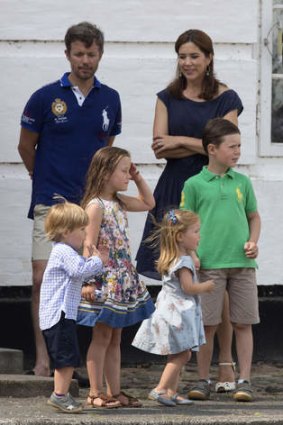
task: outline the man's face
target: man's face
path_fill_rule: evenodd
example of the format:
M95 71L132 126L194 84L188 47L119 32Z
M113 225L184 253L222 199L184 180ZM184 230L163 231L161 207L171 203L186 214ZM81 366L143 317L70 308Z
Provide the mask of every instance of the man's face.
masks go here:
M71 44L70 51L65 51L66 56L70 63L72 75L79 80L86 81L84 80L92 79L97 70L102 54L99 48L95 42L89 47L86 47L84 43L80 41L76 41Z

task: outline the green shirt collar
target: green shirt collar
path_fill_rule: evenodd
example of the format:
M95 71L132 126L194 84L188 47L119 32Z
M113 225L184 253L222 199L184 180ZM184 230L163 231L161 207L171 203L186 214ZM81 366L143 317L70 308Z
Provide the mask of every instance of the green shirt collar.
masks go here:
M206 181L210 181L215 179L219 177L219 175L214 173L213 173L207 169L207 166L204 166L201 172L203 177ZM225 176L231 177L229 178L234 178L235 173L233 169L231 168L230 168L226 171Z

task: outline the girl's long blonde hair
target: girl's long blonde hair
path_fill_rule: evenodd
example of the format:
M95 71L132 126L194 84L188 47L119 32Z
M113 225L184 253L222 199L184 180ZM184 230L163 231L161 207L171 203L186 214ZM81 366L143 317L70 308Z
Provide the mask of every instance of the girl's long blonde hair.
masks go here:
M156 231L147 240L154 245L160 245L160 254L156 266L157 270L162 276L168 273L170 267L179 255L179 247L177 238L179 234L184 232L191 226L200 221L198 215L190 211L185 210L171 209L165 214L161 223L156 223Z
M82 207L85 208L91 199L95 198L100 196L105 184L113 173L118 164L122 158L126 157L130 158L130 154L127 150L117 147L105 147L98 150L94 155L88 170L86 179L85 192L83 198L81 202Z

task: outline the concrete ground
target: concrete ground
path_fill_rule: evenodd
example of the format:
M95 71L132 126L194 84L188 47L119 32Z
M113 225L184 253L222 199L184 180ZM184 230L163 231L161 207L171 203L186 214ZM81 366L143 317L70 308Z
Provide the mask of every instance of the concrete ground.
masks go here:
M232 425L245 424L283 424L283 365L279 364L257 364L253 365L253 372L252 381L255 392L255 401L251 403L241 403L233 401L229 394L217 394L213 392L209 401L196 402L191 406L165 407L147 399L147 393L157 384L163 365L144 365L122 369L122 388L132 395L137 396L143 403L143 408L95 409L87 409L81 414L74 415L59 413L54 409L46 404L47 398L52 390L53 380L49 378L41 378L25 375L0 375L0 425L66 425L79 424L83 425L94 424L98 425L117 424L153 424L157 425L188 424L228 424ZM195 364L190 364L183 373L180 392L186 394L186 388L193 384L197 378ZM77 381L72 381L72 394L84 401L87 395L87 389L78 388ZM212 377L215 381L217 370L213 366L212 371ZM81 368L80 373L85 374L85 370Z

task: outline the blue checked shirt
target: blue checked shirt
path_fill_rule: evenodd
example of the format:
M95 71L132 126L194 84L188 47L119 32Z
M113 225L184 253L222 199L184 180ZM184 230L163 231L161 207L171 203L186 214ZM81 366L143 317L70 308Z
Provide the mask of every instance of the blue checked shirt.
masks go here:
M43 278L40 294L39 319L40 330L44 330L50 328L59 322L62 310L65 314L65 318L76 320L78 307L81 296L81 289L83 281L102 271L103 265L99 257L92 257L86 258L80 255L69 245L60 242L54 244Z

